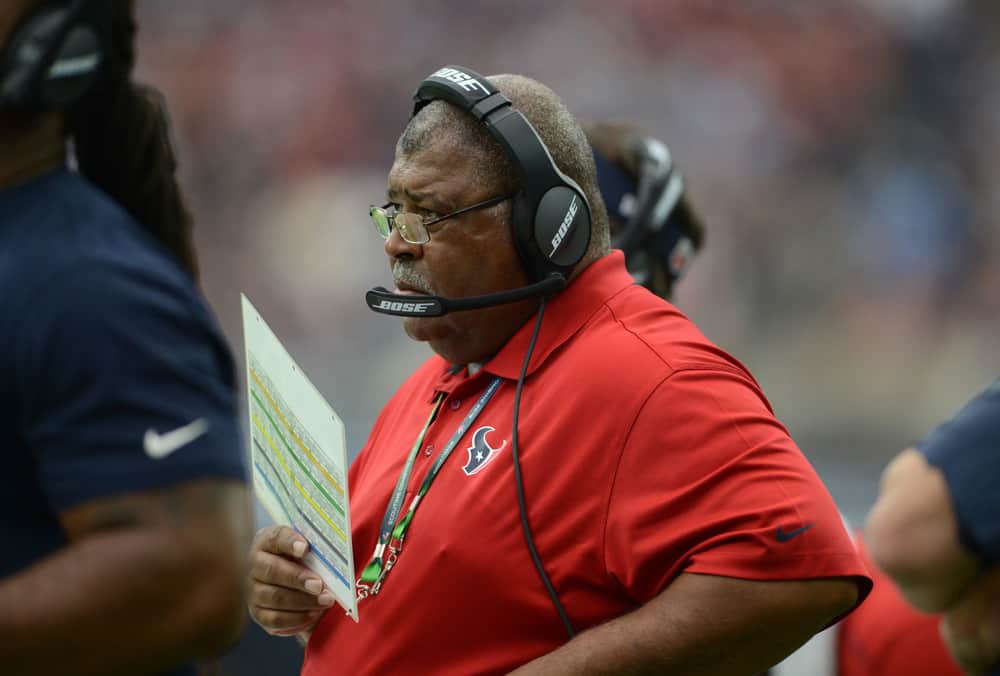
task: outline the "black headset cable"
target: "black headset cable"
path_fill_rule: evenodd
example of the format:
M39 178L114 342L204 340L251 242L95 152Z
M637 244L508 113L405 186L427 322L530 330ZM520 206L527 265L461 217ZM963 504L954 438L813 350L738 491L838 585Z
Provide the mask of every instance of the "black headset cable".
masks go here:
M534 329L516 386L513 410L512 435L512 458L521 524L527 546L535 566L559 616L570 638L576 636L572 624L545 570L534 543L527 515L527 511L519 460L518 429L519 409L522 389L543 319L547 299L543 296Z

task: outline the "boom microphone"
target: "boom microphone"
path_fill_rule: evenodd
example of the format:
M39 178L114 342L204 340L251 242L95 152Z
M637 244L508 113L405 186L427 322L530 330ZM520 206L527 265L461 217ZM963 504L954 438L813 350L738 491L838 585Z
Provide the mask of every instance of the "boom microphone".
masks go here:
M456 299L430 295L396 294L382 287L375 287L366 293L365 300L370 309L376 312L395 316L414 317L430 317L441 316L454 312L486 308L511 303L530 298L552 295L564 289L567 285L567 280L562 274L552 273L541 281L511 290Z

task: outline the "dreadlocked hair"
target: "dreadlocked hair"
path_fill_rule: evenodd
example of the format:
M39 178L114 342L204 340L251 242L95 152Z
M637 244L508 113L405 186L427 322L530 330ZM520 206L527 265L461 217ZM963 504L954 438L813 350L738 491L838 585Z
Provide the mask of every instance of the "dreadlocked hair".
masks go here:
M169 251L192 277L197 277L197 266L191 235L193 221L176 178L177 165L170 134L169 119L164 98L156 89L131 81L135 60L135 37L134 0L107 0L105 23L106 64L101 79L68 113L68 131L73 141L78 170L119 204Z

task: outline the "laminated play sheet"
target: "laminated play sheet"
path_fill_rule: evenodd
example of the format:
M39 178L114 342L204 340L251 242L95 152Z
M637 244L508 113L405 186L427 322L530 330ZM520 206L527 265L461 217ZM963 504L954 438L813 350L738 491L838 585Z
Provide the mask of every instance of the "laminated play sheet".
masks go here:
M312 545L303 562L322 578L341 606L357 621L358 615L355 589L347 479L348 468L344 426L339 416L297 365L247 298L241 294L245 348L249 431L255 495L276 523L288 525L300 532Z

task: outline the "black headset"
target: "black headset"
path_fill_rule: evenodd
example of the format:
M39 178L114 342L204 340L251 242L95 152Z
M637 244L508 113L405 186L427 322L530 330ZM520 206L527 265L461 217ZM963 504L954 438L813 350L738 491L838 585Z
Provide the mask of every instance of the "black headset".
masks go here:
M70 2L47 2L24 17L0 51L0 108L24 112L34 112L66 108L82 98L98 79L106 59L103 22L104 14L97 9L112 4L107 0L74 0Z
M365 300L370 309L380 313L398 316L438 316L453 312L485 308L535 297L547 297L564 289L567 284L567 275L583 258L591 241L591 214L589 202L579 185L559 170L545 145L532 125L488 79L472 70L455 66L445 66L424 79L416 90L411 118L433 100L443 100L461 108L483 124L500 144L517 169L521 185L513 198L512 221L513 238L517 252L528 277L529 285L505 291L457 299L430 295L417 297L397 294L382 287L375 287L366 293Z
M591 236L591 218L590 205L578 184L559 170L545 145L531 124L489 80L474 71L459 66L446 66L436 71L421 82L414 95L414 105L411 117L433 100L441 99L461 108L483 124L504 149L518 171L521 185L513 201L513 232L515 245L531 281L538 282L553 274L565 276L582 259L588 248Z

